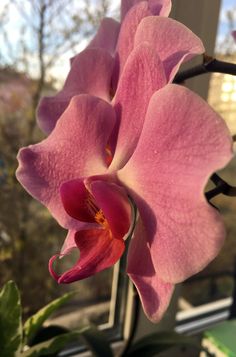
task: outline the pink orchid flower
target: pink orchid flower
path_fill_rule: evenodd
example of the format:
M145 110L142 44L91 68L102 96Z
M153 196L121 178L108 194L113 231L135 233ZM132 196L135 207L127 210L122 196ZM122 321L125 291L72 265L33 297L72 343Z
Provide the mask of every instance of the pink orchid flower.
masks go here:
M61 225L70 230L60 254L65 255L70 253L72 249L79 249L80 257L74 266L59 276L54 270L53 263L58 255L51 258L49 265L52 276L60 283L68 283L85 278L113 265L121 257L126 245L126 239L133 225L132 204L137 207L138 217L128 251L127 273L137 288L146 314L153 321L158 321L166 310L173 292L174 284L181 282L202 269L217 255L224 241L225 232L223 223L217 210L208 204L204 195L204 186L212 173L226 165L232 156L232 144L230 135L222 119L199 97L184 87L171 84L163 85L165 78L165 71L160 60L158 79L160 88L151 95L151 99L146 100L146 91L153 93L151 75L156 67L153 61L157 54L141 44L133 58L137 65L147 62L147 81L142 82L143 93L138 85L137 93L139 104L134 98L135 87L127 76L130 87L120 80L115 98L119 97L126 113L119 125L118 112L124 109L118 104L113 108L107 101L87 94L82 94L74 97L49 136L40 143L20 150L17 178L30 194L44 204ZM111 141L114 145L113 156L107 151L107 145ZM141 78L135 68L133 72L126 70L131 75ZM152 52L153 56L147 59L147 51ZM145 52L143 59L136 61ZM143 109L142 98L147 108ZM133 111L135 116L129 117ZM144 116L146 120L138 118Z
M85 50L73 58L71 62L71 68L62 90L53 97L44 97L41 101L38 108L38 123L41 129L48 135L53 129L58 119L67 107L72 97L79 94L85 93L97 96L109 102L112 100L117 89L118 82L120 79L130 56L135 48L141 44L147 44L155 50L163 63L168 82L172 81L182 62L189 60L195 55L200 54L204 52L204 47L199 38L183 25L174 20L162 16L168 16L171 6L171 0L151 0L147 1L127 0L123 0L121 4L122 21L121 28L119 23L112 19L104 19L101 24L96 36ZM160 16L150 16L152 15L162 15Z

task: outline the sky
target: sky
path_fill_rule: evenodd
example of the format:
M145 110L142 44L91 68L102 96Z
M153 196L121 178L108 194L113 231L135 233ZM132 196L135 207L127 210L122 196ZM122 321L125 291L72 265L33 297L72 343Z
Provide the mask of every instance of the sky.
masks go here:
M217 43L218 43L227 35L228 31L228 22L226 14L228 10L232 9L233 7L235 10L235 15L236 13L236 0L222 0L221 7L219 22L218 26L217 37ZM236 19L236 16L235 17Z

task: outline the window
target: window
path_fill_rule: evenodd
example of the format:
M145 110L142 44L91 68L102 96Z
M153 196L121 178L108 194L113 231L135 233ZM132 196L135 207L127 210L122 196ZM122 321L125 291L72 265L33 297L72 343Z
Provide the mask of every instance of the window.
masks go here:
M227 233L227 238L224 246L220 254L206 269L182 284L181 291L181 296L179 300L179 311L177 314L177 329L184 332L189 330L196 331L201 330L208 326L220 320L228 318L230 313L230 309L233 299L234 287L236 283L234 275L236 268L235 262L236 254L236 248L235 237L236 233L235 216L236 203L234 198L230 198L226 196L220 195L212 201L220 210L225 222ZM226 74L213 73L211 76L209 84L208 101L211 106L224 118L233 136L236 132L236 77ZM225 0L221 4L220 16L219 21L215 52L215 57L221 60L236 63L234 40L231 37L231 31L236 25L235 10L236 10L234 2ZM236 162L235 157L229 166L220 172L221 177L232 185L236 183L235 178Z

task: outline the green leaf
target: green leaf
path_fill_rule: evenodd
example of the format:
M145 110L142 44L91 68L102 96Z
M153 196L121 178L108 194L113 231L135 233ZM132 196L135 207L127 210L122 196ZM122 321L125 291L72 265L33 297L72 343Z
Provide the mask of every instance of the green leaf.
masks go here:
M60 335L57 336L45 342L40 343L32 347L25 351L21 354L21 357L37 357L46 356L60 352L69 342L78 340L80 336L80 331L73 331L75 332L70 332Z
M191 337L186 336L178 334L174 332L159 332L161 333L156 333L146 336L135 343L131 346L129 350L126 354L127 357L137 357L141 356L150 357L154 356L172 347L194 347L201 350L201 346L196 342L196 340Z
M99 331L94 327L86 327L80 330L66 333L55 337L45 342L40 343L30 348L21 355L21 357L37 357L46 356L60 352L68 343L76 340L83 341L92 351L95 356L100 357L113 357L113 354L108 342L105 338L103 333Z
M44 326L40 328L33 339L31 339L29 346L30 347L40 343L43 342L47 341L59 335L67 333L71 331L64 327L57 325L51 325L44 327Z
M64 294L63 296L51 302L47 305L41 309L27 320L24 325L24 339L25 344L28 344L33 338L47 318L61 306L69 300L75 293L76 292L72 292L70 293Z
M81 331L81 335L84 342L92 351L95 357L113 357L113 353L111 348L103 333L93 326L89 326L91 327L87 327L82 330Z
M18 289L16 285L13 281L8 281L4 286L0 292L0 348L0 353L1 357L13 357L19 352L21 348L22 338L22 329L21 310L21 306L20 295Z

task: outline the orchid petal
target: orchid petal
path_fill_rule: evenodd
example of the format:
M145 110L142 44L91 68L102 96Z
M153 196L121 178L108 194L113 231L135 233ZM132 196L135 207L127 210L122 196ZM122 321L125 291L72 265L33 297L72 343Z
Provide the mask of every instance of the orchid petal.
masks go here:
M89 182L89 189L92 194L93 195L98 206L104 213L104 215L107 220L112 233L115 238L123 238L128 232L131 225L131 218L132 214L131 205L124 188L114 183L110 183L105 181L99 180L95 180Z
M47 134L53 130L58 119L68 106L72 97L79 94L90 94L101 98L107 101L110 101L110 95L111 79L113 68L113 59L107 51L98 48L96 49L87 49L82 52L73 59L71 69L64 85L63 89L54 96L50 97L43 97L37 109L37 118L39 127ZM93 73L97 73L96 77Z
M75 236L75 242L80 251L80 257L76 264L70 269L61 275L56 274L53 268L53 263L58 256L58 255L52 257L49 262L49 270L52 276L60 283L69 283L86 278L115 264L120 258L123 253L125 247L123 239L116 239L112 237L110 231L103 229L91 229L89 230L82 230L77 232Z
M168 307L174 288L172 284L163 282L157 275L154 268L149 248L147 242L147 233L140 219L137 223L133 237L130 243L128 255L128 262L127 273L132 280L136 287L138 292L145 312L148 318L154 322L158 322Z
M153 48L155 48L159 56L164 63L167 78L171 81L174 77L183 61L187 61L197 54L202 54L205 50L201 40L189 29L181 23L169 18L150 16L143 19L138 26L135 36L134 47L144 42L148 42Z
M104 18L101 22L100 26L95 36L89 44L87 48L102 48L109 52L112 56L114 54L119 33L120 27L120 23L111 18Z
M30 194L45 205L62 226L69 228L74 228L70 225L76 223L66 213L62 204L60 196L60 187L62 183L76 178L88 176L99 173L103 173L106 169L106 163L105 148L115 121L115 116L112 107L107 103L98 98L87 95L80 95L72 99L69 106L61 117L52 133L45 140L38 144L21 149L18 156L19 162L19 167L17 171L17 178Z
M118 81L118 77L122 72L123 68L128 57L134 47L134 40L136 31L139 24L142 19L146 16L152 15L150 10L146 1L142 1L135 6L131 8L125 17L121 27L119 36L117 44L117 54L115 66L114 82Z
M69 254L69 253L72 249L77 248L76 242L75 241L75 237L76 231L72 230L69 230L66 237L62 247L61 250L60 255L65 255ZM85 227L82 229L86 229L86 225ZM88 226L87 229L89 228Z
M84 184L84 179L74 179L76 180L67 181L62 184L60 188L60 192L63 205L66 212L72 217L80 221L85 222L95 222L94 214L89 210L88 204L89 196L89 192L86 188Z
M130 278L133 282L138 292L144 311L150 321L155 322L159 322L163 316L163 315L168 307L174 290L174 286L170 283L166 283L159 278L156 274L150 277L132 274L128 274Z
M153 262L157 275L166 282L177 283L202 270L218 253L224 241L225 233L223 223L217 210L209 205L204 196L204 187L210 175L215 171L226 165L232 156L232 142L229 131L221 118L199 97L184 87L173 85L168 85L155 93L151 99L147 113L144 126L137 148L130 160L117 176L129 187L131 194L137 205L146 228Z
M153 15L166 16L168 16L170 12L171 8L171 0L149 0L148 2L147 0L150 9L151 9ZM122 0L121 3L121 20L123 21L128 11L134 6L141 2L143 2L143 0Z
M149 0L149 8L150 8L153 15L157 15L165 17L168 17L170 13L172 7L172 3L171 0Z
M129 10L139 3L145 1L143 0L121 0L121 22L123 21L125 17Z
M115 110L117 114L117 120L115 129L113 133L116 139L116 148L114 158L110 167L111 170L118 167L122 167L128 160L132 154L137 144L143 125L149 101L153 93L157 90L163 87L166 83L166 78L162 63L154 49L145 44L142 44L135 48L130 55L121 76L115 97L113 101Z

